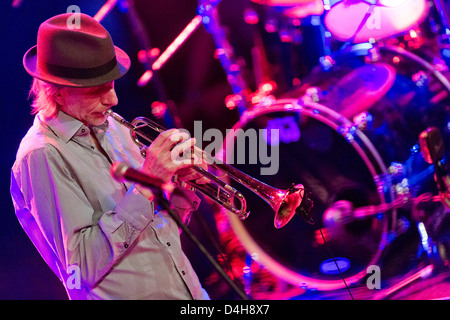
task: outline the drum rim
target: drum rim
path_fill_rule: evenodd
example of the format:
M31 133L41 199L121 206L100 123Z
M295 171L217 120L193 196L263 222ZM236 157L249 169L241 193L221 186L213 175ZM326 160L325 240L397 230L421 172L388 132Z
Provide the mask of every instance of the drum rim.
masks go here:
M226 212L231 228L246 251L258 263L264 266L270 273L279 278L292 285L306 289L312 289L322 291L329 291L341 289L348 285L358 283L367 273L365 269L351 276L345 278L345 284L342 279L336 280L326 280L309 277L301 274L283 265L274 259L260 247L248 232L240 219L235 215L229 212ZM252 119L261 115L271 112L281 112L285 111L294 112L305 113L309 116L329 126L335 131L339 127L335 122L341 123L341 125L353 125L352 122L337 112L319 103L313 102L303 96L301 99L279 99L270 104L256 106L252 109L245 112L237 123L231 128L235 130L244 126ZM379 168L380 174L388 174L387 169L380 155L366 135L356 127L355 133L372 155ZM379 245L375 253L368 266L376 264L380 259L382 253L388 242L388 232L389 226L387 215L383 215L382 221L383 223ZM362 149L357 149L358 142L355 139L351 144L368 168L366 161L370 160L361 156ZM226 135L221 149L218 154L223 157L223 146L227 144L228 139L231 135ZM381 203L384 204L386 200L382 192L378 191ZM374 168L369 169L375 184ZM390 197L394 196L392 186L389 186ZM320 119L327 120L326 122L321 121ZM257 257L251 255L256 253Z

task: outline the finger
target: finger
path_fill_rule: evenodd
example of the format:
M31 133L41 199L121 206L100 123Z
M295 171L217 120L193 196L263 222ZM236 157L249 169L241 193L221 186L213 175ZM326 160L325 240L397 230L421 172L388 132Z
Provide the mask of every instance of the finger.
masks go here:
M196 142L195 138L191 138L183 142L179 143L175 146L173 148L170 152L172 162L178 165L184 165L183 167L194 164L196 159L192 152L192 149Z
M205 184L211 182L209 181L211 180L206 177L202 176L201 178L195 180L196 183L199 184Z
M201 173L195 170L194 167L189 167L187 168L182 168L176 171L177 177L178 175L178 180L183 181L194 181L197 183L202 184L210 182L210 180Z
M161 148L164 144L167 144L167 140L171 141L170 140L171 136L176 135L180 132L179 131L178 129L169 129L159 134L151 144L149 148L153 148L157 150L157 149Z
M180 142L188 140L190 137L190 133L185 130L180 130L173 132L171 136L170 137L171 141L175 142L176 144Z
M184 131L176 130L178 131L173 132L171 136L169 137L170 141L166 141L163 145L163 147L162 151L165 152L171 151L175 146L181 143L186 141L190 139L190 134L186 131L182 130Z

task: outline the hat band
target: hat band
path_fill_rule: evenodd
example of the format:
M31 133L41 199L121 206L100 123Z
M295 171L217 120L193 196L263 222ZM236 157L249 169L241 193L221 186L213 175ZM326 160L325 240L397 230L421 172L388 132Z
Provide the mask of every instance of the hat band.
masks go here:
M78 68L66 67L55 65L50 63L44 62L45 69L50 73L55 76L63 78L82 79L89 79L99 77L104 75L114 69L117 64L117 62L115 55L112 60L102 65L96 67L90 68Z

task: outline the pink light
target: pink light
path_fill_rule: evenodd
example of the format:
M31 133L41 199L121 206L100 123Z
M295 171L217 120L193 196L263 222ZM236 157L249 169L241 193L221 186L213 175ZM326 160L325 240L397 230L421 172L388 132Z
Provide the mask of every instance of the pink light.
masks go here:
M242 99L242 97L238 95L234 94L230 95L228 95L225 99L225 104L227 108L231 110L235 108Z
M225 54L225 50L223 48L219 48L215 50L214 54L214 58L216 59L220 58L218 57Z
M429 10L426 0L406 0L390 1L386 0L383 6L376 6L371 13L369 18L359 30L356 36L353 40L356 43L366 42L371 38L377 41L381 39L393 36L409 29L413 26L422 22L425 18ZM338 40L347 40L354 37L355 32L359 29L359 24L370 8L370 3L363 1L352 2L348 5L346 1L341 1L331 7L325 17L324 21L327 28Z
M260 103L261 101L261 97L258 95L254 95L251 99L252 104L256 104L255 105Z
M142 49L138 53L138 60L142 63L144 64L145 63L149 60L147 59L152 59L158 56L160 52L159 48L153 48L147 51Z
M167 109L167 104L162 102L156 101L151 104L151 111L154 116L158 118L162 118Z
M278 27L275 20L271 19L269 19L266 23L264 27L265 27L265 30L269 33L273 33L278 31Z
M248 24L256 24L260 21L259 20L257 13L252 9L247 8L244 12L244 21Z
M262 91L264 93L269 93L276 89L277 87L277 86L276 82L272 81L271 81L264 83L259 87L259 91Z
M152 77L153 76L153 72L151 70L147 70L140 78L137 83L138 86L141 87L145 86Z
M147 52L144 50L140 50L138 53L138 59L141 63L145 63L147 59Z
M152 67L153 70L159 70L167 61L173 54L185 41L192 33L202 22L202 16L197 14L191 21L175 39L158 58L153 64Z
M150 58L154 58L158 56L160 53L160 49L158 48L154 48L150 49L147 53L147 54Z
M301 20L296 18L295 18L293 19L292 20L292 24L297 27L301 26Z
M240 70L239 65L235 64L232 64L230 67L230 71L235 72L239 71Z
M301 81L299 78L294 78L292 81L293 86L300 86L302 82Z
M292 41L293 39L291 34L286 30L281 30L280 33L280 40L285 43L293 42Z
M100 23L106 15L114 8L117 3L117 0L108 0L100 9L95 15L93 18Z

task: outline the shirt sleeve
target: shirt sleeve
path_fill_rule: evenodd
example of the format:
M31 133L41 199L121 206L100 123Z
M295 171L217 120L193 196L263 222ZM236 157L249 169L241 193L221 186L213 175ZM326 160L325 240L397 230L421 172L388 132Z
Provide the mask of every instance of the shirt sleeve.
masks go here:
M11 190L18 218L27 233L35 235L31 238L39 238L38 244L34 241L46 262L52 257L44 256L50 254L59 260L50 264L56 263L60 272L65 271L71 265L78 265L81 271L81 282L92 288L112 268L126 251L128 247L148 224L154 216L153 204L143 196L132 186L118 203L113 211L103 213L97 223L93 220L94 211L83 191L57 151L49 147L30 152L17 166L13 167ZM29 230L30 227L39 230ZM40 249L39 246L48 246ZM63 273L60 278L65 278Z
M187 188L180 187L176 187L170 195L169 200L171 209L173 209L185 224L189 224L192 213L197 210L200 204L201 200L195 193L195 192Z

